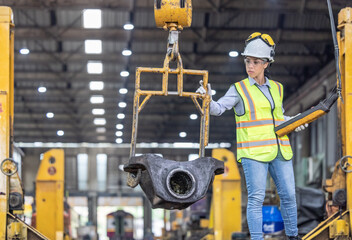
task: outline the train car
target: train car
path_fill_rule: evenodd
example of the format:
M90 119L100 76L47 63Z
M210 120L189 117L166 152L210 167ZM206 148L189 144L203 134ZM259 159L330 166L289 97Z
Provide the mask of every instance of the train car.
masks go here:
M133 215L122 210L118 210L107 215L107 236L108 236L110 240L133 240L133 223L134 219Z

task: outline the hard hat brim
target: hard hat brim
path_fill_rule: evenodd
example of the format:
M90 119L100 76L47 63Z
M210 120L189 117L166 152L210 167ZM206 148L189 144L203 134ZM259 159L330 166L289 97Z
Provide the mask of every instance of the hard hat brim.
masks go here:
M274 59L270 59L266 56L261 56L253 54L249 54L241 53L241 55L245 57L250 56L248 57L253 57L261 59L267 59L269 63L273 63L274 61Z

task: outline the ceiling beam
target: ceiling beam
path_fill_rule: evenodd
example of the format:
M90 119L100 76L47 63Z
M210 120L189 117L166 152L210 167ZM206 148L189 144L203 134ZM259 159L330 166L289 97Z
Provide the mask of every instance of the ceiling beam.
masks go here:
M63 61L67 64L78 63L84 63L90 61L101 61L104 63L111 63L124 65L128 63L128 59L120 54L122 53L96 54L88 54L64 52L66 53L55 53L55 56ZM279 55L275 57L275 64L278 65L313 65L320 64L320 60L317 56L303 55ZM230 63L243 64L243 57L234 58L230 58L227 53L222 53L200 54L202 53L196 55L202 60L201 64L204 65L210 64L211 65L222 65ZM144 53L134 52L132 56L129 57L129 64L136 65L142 65L146 63L149 65L159 64L160 66L165 57L165 53ZM27 55L22 55L16 52L15 59L16 64L29 64L52 63L57 63L57 60L45 53L34 52ZM190 52L181 52L181 57L184 55L194 55Z
M129 38L129 33L121 28L108 28L94 29L72 28L66 29L62 27L38 28L40 27L16 27L16 39L22 40L35 39L37 40L52 39L54 35L59 40L83 41L87 39L91 39L112 40L120 42L126 42ZM252 33L256 31L264 31L270 35L275 36L276 29L248 29L228 28L224 29L218 28L209 28L207 31L206 41L212 41L229 42L238 41L242 42ZM280 42L300 43L305 42L320 42L331 41L331 33L327 30L293 30L282 29ZM133 32L133 42L139 41L144 42L144 41L165 39L165 44L167 40L167 34L165 31L155 28L145 29L147 28L135 28ZM193 30L186 29L181 34L180 41L199 41L199 37ZM199 27L199 31L203 30Z
M28 81L40 83L45 82L53 82L60 81L60 77L50 72L15 72L15 81ZM83 81L89 84L89 81L102 80L105 82L111 82L115 83L119 82L121 77L116 75L116 73L107 73L100 75L92 75L85 73L78 73L75 78L75 81ZM219 81L221 82L226 81L230 81L231 78L233 81L237 81L241 80L246 76L242 68L237 70L242 72L230 72L226 73L216 72L209 72L209 78L211 82L215 83ZM273 79L277 79L287 84L292 84L297 83L298 79L289 75L273 74ZM157 75L157 77L152 77L142 76L141 85L150 83L155 85L156 82L160 83L162 82L154 79L161 77L161 74ZM134 85L134 75L130 76L128 81Z
M128 0L103 0L105 1L97 0L92 0L88 1L84 0L52 0L48 1L28 0L1 0L0 4L18 8L57 9L83 9L90 8L113 9L131 10L133 7L132 1ZM228 1L217 8L215 10L219 12L226 12L240 9L243 11L274 11L299 12L301 9L301 0L282 0L279 2L266 1L248 0L246 1ZM318 12L327 11L325 3L319 0L310 0L305 5L305 12ZM193 0L192 4L194 11L214 11L214 5L209 1L199 0L197 1ZM140 10L147 10L151 11L153 8L153 1L138 0L135 5L135 9ZM345 0L334 0L332 4L334 9L343 7L347 4Z

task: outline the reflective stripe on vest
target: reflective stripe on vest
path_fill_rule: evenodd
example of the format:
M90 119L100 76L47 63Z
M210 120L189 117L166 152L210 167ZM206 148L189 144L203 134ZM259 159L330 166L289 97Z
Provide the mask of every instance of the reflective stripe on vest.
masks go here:
M247 88L243 82L241 80L240 85L241 87L243 92L244 92L247 101L249 106L250 106L250 114L251 120L255 120L256 119L255 108L254 102Z
M239 142L237 144L237 149L247 148L254 147L259 147L272 145L276 145L277 143L276 137L275 139L270 139L257 141Z
M280 98L282 98L282 94L281 91L282 93L281 88L280 84L276 83L278 82L272 81L273 82L276 84L279 90Z
M251 121L247 121L237 122L236 125L237 128L241 128L256 127L260 126L269 125L273 124L273 120L271 119L262 119L264 120ZM284 122L284 120L275 119L275 125L277 126Z
M275 139L268 139L266 140L257 141L239 142L237 144L237 149L245 148L256 147L267 146L271 145L275 145L277 144L277 140ZM279 139L280 144L288 146L290 146L290 144L289 140L283 140Z
M237 152L237 158L239 162L243 158L247 158L259 161L266 162L273 160L278 155L279 148L285 160L290 160L293 155L289 140L287 136L279 137L274 133L274 127L284 122L284 116L282 110L282 102L283 90L281 84L271 80L269 80L271 86L269 89L273 102L273 106L257 85L251 85L248 79L246 79L234 84L239 96L242 100L245 111L242 115L237 114L235 108L236 118Z

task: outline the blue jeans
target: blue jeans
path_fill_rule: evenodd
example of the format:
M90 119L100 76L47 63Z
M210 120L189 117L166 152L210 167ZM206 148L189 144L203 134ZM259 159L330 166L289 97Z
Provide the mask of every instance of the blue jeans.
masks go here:
M281 205L281 213L284 221L285 231L287 236L298 236L297 221L297 210L295 192L295 185L292 161L285 161L280 153L272 162L261 162L244 158L242 158L242 164L245 176L248 193L247 218L248 225L252 240L259 240L263 239L262 228L263 223L262 214L262 207L265 195L266 184L268 169L276 185Z

